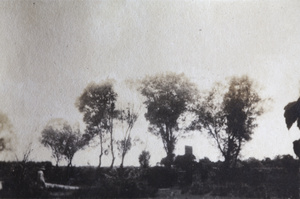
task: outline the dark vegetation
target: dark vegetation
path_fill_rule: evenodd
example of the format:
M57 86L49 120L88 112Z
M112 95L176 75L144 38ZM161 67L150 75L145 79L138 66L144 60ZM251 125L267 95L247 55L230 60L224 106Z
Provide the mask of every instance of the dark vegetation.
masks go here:
M239 197L260 198L295 198L295 192L297 188L297 174L298 162L289 155L278 156L272 160L268 158L261 161L252 158L244 161L238 161L237 167L225 169L223 162L212 162L207 158L202 159L197 162L187 158L181 158L175 162L175 165L171 168L155 166L147 168L128 167L109 169L111 168L88 167L57 167L48 162L37 163L33 162L22 163L18 162L0 162L2 180L5 181L3 188L0 192L1 196L6 198L29 197L39 197L46 198L50 197L89 198L142 198L155 197L158 189L175 187L181 190L182 195L187 192L194 195L199 195L209 194L213 196ZM45 167L45 178L47 182L75 186L79 186L80 190L74 190L70 191L61 189L39 189L36 185L36 172L41 166Z

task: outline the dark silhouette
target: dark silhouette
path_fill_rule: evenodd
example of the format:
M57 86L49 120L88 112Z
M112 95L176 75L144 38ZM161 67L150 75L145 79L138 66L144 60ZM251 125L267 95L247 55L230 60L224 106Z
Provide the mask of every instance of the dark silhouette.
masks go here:
M143 168L147 168L149 167L149 163L150 157L151 157L149 152L144 150L143 150L141 154L139 155L139 159L140 167Z
M284 108L285 112L284 113L285 120L288 130L290 129L293 124L297 121L297 126L300 130L300 118L299 120L300 114L300 97L297 101L291 102L287 104ZM294 193L293 198L299 198L299 178L300 180L299 173L299 159L294 173L296 173L296 175L293 175L297 177L292 183L294 184ZM298 158L300 157L300 139L293 142L293 149Z
M300 119L299 121L300 113L300 97L297 101L291 102L287 104L284 108L285 111L284 114L285 119L286 123L288 129L290 129L293 124L297 121L297 125L299 129L300 127Z

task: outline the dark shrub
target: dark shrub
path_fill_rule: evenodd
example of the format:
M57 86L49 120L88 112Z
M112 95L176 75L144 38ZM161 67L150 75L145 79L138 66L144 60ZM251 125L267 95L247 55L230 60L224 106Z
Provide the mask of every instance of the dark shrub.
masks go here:
M154 197L157 191L157 189L148 186L146 182L143 181L142 174L142 170L134 168L126 168L122 169L114 169L110 171L105 174L105 178L98 182L97 186L83 188L79 190L74 193L74 197L81 198L139 198Z
M177 180L177 173L174 169L170 169L165 167L152 167L154 168L149 168L148 178L148 182L150 186L158 188L167 188L172 186L176 184Z
M146 151L144 149L140 155L139 154L139 159L140 167L143 168L148 168L149 166L149 161L151 156L149 152L150 151Z
M208 182L202 183L204 182L193 182L191 186L190 190L192 194L199 195L206 194L212 191L212 184Z

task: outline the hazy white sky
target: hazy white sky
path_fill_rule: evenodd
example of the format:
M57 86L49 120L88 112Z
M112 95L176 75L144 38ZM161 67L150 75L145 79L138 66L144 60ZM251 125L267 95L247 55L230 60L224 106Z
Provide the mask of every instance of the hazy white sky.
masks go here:
M17 153L21 152L30 141L34 142L33 160L50 160L50 151L41 146L38 142L41 130L51 118L63 118L73 123L81 121L82 116L73 104L90 81L100 82L107 78L117 79L117 89L122 90L119 98L130 99L134 94L122 89L122 80L141 78L148 74L153 74L166 71L183 72L202 90L208 89L215 81L222 81L234 75L248 75L262 87L261 95L273 98L272 109L259 119L259 126L256 130L252 141L247 144L242 152L243 158L254 157L258 158L273 157L278 154L293 154L292 142L300 137L300 131L294 126L289 132L284 125L283 108L288 102L296 100L299 96L300 82L298 69L300 61L300 2L296 0L234 1L202 1L190 0L144 1L42 1L0 1L0 110L8 115L13 125L18 138ZM150 150L152 165L159 161L165 154L160 140L147 133L147 125L142 113L134 130L133 135L140 135L144 142L131 150L124 164L138 164L138 156L143 149ZM209 139L199 133L178 143L176 153L184 154L184 145L192 145L197 158L208 157L213 160L221 159L220 155ZM75 155L74 163L98 165L98 148L90 148ZM110 157L106 157L105 162L109 165ZM2 154L2 158L9 158L6 154Z

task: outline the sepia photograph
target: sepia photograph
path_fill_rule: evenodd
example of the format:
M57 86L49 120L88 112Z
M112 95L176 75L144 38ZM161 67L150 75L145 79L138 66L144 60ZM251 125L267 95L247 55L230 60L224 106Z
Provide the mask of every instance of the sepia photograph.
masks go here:
M300 193L300 27L300 0L22 0L2 0L0 4L0 198L127 198L224 199L254 198L271 199L299 199Z

